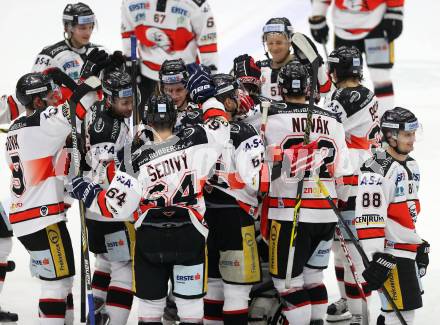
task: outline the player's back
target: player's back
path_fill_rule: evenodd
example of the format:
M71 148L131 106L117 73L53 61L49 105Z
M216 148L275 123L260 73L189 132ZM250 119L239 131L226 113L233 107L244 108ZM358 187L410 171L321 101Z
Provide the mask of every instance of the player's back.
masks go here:
M298 157L293 156L295 146L303 143L307 122L308 104L287 104L286 108L272 106L269 113L265 136L267 145L279 147L283 150L283 159L281 176L272 180L269 195L269 219L290 220L293 215L294 199L296 195L298 182L301 177L295 173L295 165ZM352 175L353 171L348 156L348 150L345 143L343 126L335 114L314 106L312 113L312 120L310 136L310 142L314 142L313 157L311 161L307 159L307 169L313 167L330 192L331 197L338 198L335 183L335 178ZM335 222L336 218L328 203L318 188L311 172L305 171L300 220L304 222Z

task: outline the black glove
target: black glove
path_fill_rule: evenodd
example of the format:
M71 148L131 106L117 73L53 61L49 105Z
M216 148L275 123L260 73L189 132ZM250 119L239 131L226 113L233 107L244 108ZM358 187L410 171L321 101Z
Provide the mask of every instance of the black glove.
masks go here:
M215 87L210 76L210 70L203 66L194 63L187 65L188 72L190 76L186 84L186 88L188 89L191 98L194 103L199 104L204 102L215 95Z
M114 51L109 57L110 61L109 65L105 68L106 72L109 72L114 70L119 69L123 67L126 61L126 59L124 55L123 55L121 51Z
M101 70L107 67L111 64L111 60L108 54L103 50L98 50L98 48L94 48L87 56L84 64L81 71L81 78L85 79L93 75L98 76Z
M427 241L423 240L423 243L419 245L418 250L417 248L416 262L418 269L420 278L424 276L425 276L427 267L429 264L429 259L430 245Z
M326 17L324 16L318 16L314 17L310 17L309 20L310 27L312 36L316 42L323 44L327 43L328 40L329 28L326 22Z
M308 58L304 55L302 51L296 44L292 42L292 45L294 52L296 58L300 63L305 65L311 63ZM319 66L321 66L324 62L318 51L316 46L312 40L307 36L303 34L304 37L308 42L311 46L318 57L319 62Z
M73 91L76 89L77 85L75 81L68 76L68 75L58 68L54 67L44 70L42 73L49 76L54 82L56 84L59 86L63 85Z
M93 182L89 182L82 177L78 176L73 178L71 182L71 189L69 193L73 198L84 201L86 208L90 208L95 198L103 189L97 184Z
M402 10L398 10L387 8L382 21L381 26L385 33L385 37L391 42L396 39L401 35L403 28L403 14Z
M396 263L394 256L390 254L382 253L374 253L373 259L368 267L367 267L362 274L368 285L372 290L377 290L382 287L382 286L387 279L389 274L391 270L395 267Z

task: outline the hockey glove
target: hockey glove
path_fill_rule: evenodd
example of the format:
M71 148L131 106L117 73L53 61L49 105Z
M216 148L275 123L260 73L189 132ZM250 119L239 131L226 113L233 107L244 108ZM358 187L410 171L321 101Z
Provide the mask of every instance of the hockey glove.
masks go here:
M106 72L109 72L114 70L119 69L123 67L126 61L126 59L122 52L120 51L114 51L109 57L110 62L108 66L108 67L105 68Z
M211 79L209 72L207 68L203 66L195 64L189 64L187 67L190 75L188 80L186 83L186 87L189 91L191 100L196 104L200 104L204 102L215 95L215 87Z
M248 54L244 54L239 56L234 59L233 68L234 76L239 79L243 78L243 80L251 79L252 78L259 82L261 75L261 69L255 62L252 56L249 56Z
M109 66L111 62L109 55L103 50L98 50L98 48L94 48L87 56L85 63L82 68L81 73L81 78L85 79L92 75L97 76L99 75L100 71Z
M329 28L326 22L326 17L324 16L314 16L309 18L309 22L312 36L315 41L321 44L326 44L328 40Z
M74 80L69 77L68 75L58 68L54 67L44 70L42 73L49 76L54 82L56 84L59 86L63 85L73 91L77 88L77 85Z
M385 34L384 36L391 42L396 39L401 35L403 28L403 14L402 10L397 10L388 8L385 13L381 24Z
M417 248L416 262L418 269L420 278L426 275L426 270L429 263L430 244L427 241L423 240L423 243L419 245L418 250Z
M396 264L396 261L393 255L384 253L374 253L373 259L368 267L367 267L362 274L369 286L373 290L377 290L382 287L382 286L387 279L389 274Z
M82 200L87 208L90 208L94 199L103 189L96 183L87 181L82 177L78 176L73 178L71 182L71 196L79 200Z
M254 105L255 105L253 100L247 93L240 89L238 91L239 95L240 105L237 113L238 115L245 114L251 109L252 109Z

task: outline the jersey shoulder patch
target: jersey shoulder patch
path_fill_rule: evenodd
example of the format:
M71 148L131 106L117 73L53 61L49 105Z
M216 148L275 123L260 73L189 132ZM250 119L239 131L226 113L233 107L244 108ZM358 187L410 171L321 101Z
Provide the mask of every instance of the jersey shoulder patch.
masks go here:
M106 112L102 112L97 115L93 122L89 127L90 144L94 145L106 142L116 143L120 133L121 129L121 121L113 117Z
M258 134L254 127L247 123L239 121L235 121L230 123L230 137L232 141L234 147L237 148L239 147L241 143L254 136L258 135Z
M388 173L395 160L385 151L378 151L370 158L366 160L360 169L362 173L375 173L385 177Z
M266 60L257 61L256 64L260 67L270 67L271 61L268 59L264 59Z
M207 0L192 0L197 6L201 7L206 1Z
M70 49L65 42L66 41L61 41L59 42L54 44L46 47L39 53L45 55L46 55L52 58L53 58L60 53L67 50L71 50Z

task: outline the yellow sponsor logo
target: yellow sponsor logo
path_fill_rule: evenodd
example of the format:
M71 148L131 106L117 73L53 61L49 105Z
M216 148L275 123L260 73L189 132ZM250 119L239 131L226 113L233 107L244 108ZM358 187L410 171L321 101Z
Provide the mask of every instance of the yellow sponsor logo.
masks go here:
M251 226L242 227L241 231L242 233L243 244L244 268L244 283L250 283L260 281L260 271L258 251L256 242L255 237L255 229L253 225L249 225Z
M269 263L270 273L274 275L278 275L278 263L277 259L278 251L278 242L281 225L281 224L274 220L272 220L271 225L270 231L269 246Z
M56 275L58 277L69 276L70 272L69 271L67 260L63 243L61 237L61 233L59 228L57 224L46 227L46 231L49 241L50 250L54 264Z
M402 294L400 286L400 283L397 266L390 273L390 274L387 280L384 285L386 289L395 303L399 310L403 310L403 303ZM388 310L391 310L392 308L390 304L388 304Z

